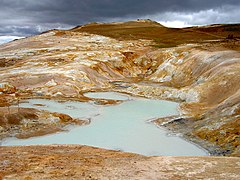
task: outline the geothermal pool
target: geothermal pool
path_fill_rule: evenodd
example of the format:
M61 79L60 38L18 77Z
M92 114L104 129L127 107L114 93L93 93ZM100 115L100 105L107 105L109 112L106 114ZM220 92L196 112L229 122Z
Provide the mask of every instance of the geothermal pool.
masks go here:
M111 99L124 101L122 103L113 105L97 105L92 102L76 102L74 101L60 102L52 100L40 99L32 99L20 104L20 107L31 108L36 108L53 112L59 112L64 113L76 118L91 119L91 124L84 126L68 127L70 131L26 139L9 138L4 140L1 145L5 146L22 145L51 144L77 144L93 146L108 149L121 150L127 152L131 152L151 156L205 156L209 154L206 151L195 145L175 135L171 134L165 130L147 122L150 119L174 115L178 115L177 108L178 104L174 102L141 98L113 92L100 92L96 93L86 93L85 96L93 98ZM41 104L45 106L36 106L33 104Z

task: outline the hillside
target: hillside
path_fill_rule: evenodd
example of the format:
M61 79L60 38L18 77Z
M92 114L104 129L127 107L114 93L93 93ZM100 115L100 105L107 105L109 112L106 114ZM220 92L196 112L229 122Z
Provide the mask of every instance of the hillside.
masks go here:
M137 21L133 21L121 23L106 24L102 23L98 24L99 23L93 23L82 26L77 27L72 29L71 31L78 32L84 32L96 34L106 36L120 40L128 40L143 39L152 40L156 43L154 46L162 48L169 47L173 47L181 44L190 43L201 43L206 41L224 39L230 34L234 35L234 37L239 36L240 29L240 24L232 25L220 25L216 27L214 26L183 28L182 29L178 28L168 28L161 25L156 22L149 20L144 21L141 20Z

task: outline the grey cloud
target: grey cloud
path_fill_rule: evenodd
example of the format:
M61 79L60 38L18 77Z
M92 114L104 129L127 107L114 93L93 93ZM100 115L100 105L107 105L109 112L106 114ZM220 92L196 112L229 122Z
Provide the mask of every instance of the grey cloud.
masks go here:
M152 16L147 16L148 18L152 18L158 21L167 22L176 21L176 20L184 23L190 25L201 25L227 23L239 23L240 21L240 13L239 8L238 8L234 6L225 6L227 7L222 7L220 8L203 10L196 12L189 13L183 12L169 12L160 14L156 14Z
M204 12L216 11L220 14L225 14L218 21L223 20L225 23L230 22L234 15L232 12L238 13L235 10L240 8L240 0L161 0L0 0L0 35L8 34L9 35L23 35L25 36L38 33L43 30L61 27L70 27L94 21L109 21L117 19L124 20L146 17L154 18L154 20L165 21L172 20L171 16L177 20L182 18L185 22L190 20L185 18L176 15L190 14L194 15L195 21L200 23L204 17L196 16L197 13ZM201 16L206 16L205 20L213 21L213 19L209 19L208 14L204 14ZM227 7L231 7L234 11L230 12ZM235 18L239 22L240 20L239 16Z
M6 26L8 27L4 27L0 29L0 35L11 35L20 36L24 35L28 36L30 35L37 34L41 31L38 31L36 27L28 26L23 27L19 26Z

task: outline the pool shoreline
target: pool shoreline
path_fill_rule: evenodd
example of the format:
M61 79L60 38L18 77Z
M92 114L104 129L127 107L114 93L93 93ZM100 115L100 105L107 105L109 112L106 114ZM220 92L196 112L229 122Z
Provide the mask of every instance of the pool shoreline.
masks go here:
M178 107L176 103L162 100L156 100L143 98L135 97L120 93L112 92L105 92L102 94L107 93L107 98L105 99L112 99L122 101L122 102L113 106L111 105L97 105L90 101L90 105L88 101L83 103L93 110L95 107L96 109L95 110L100 107L101 110L101 107L104 114L104 109L110 109L110 113L105 117L103 115L103 119L101 123L105 123L104 125L100 124L97 126L109 126L109 128L107 128L108 133L104 132L103 135L101 133L96 134L98 138L98 136L102 136L102 139L108 139L112 144L113 142L113 147L109 148L100 138L96 139L97 143L98 144L94 144L93 139L89 138L92 143L88 144L90 142L83 140L78 143L74 141L70 137L68 138L72 140L71 141L67 141L67 143L59 143L62 144L71 144L71 142L74 142L73 144L77 144L88 145L102 148L111 149L120 149L127 152L138 153L139 150L138 143L143 144L145 143L147 145L141 145L144 146L155 147L156 145L159 149L161 142L158 141L162 141L162 146L168 146L171 148L172 144L179 143L180 147L182 146L186 146L186 144L184 143L189 143L187 146L189 149L192 146L196 147L196 144L191 142L187 141L181 137L173 136L175 137L169 137L168 140L164 140L164 138L167 138L166 135L160 134L163 133L152 123L149 127L149 123L146 121L150 119L145 117L150 117L155 119L160 117L164 118L168 117L164 115L172 115L170 114L176 111L170 110L171 104L175 104L174 107ZM44 103L44 101L55 104L54 111L57 111L64 104L70 104L74 105L80 102L76 102L68 101L59 103L52 100L46 100L42 99L42 100L38 99L37 102L31 102L31 101L35 101L33 100L29 100L31 105L33 106L37 104L38 108L46 110L47 106L46 104L40 102L43 101ZM116 108L120 108L118 107L123 108L122 111L125 115L127 111L128 112L129 112L133 119L136 115L136 118L144 119L138 122L138 120L130 121L130 123L126 118L128 119L130 117L124 117L125 121L119 124L119 121L113 120L113 119L111 111L113 110L113 114L119 112ZM75 127L67 132L68 133L73 133L75 137L79 134L81 134L79 137L83 138L84 134L73 132L77 129L79 129L79 131L83 131L84 128L89 129L90 127L90 131L86 130L86 132L95 133L97 133L94 131L101 131L101 129L94 129L94 124L90 123L88 126L82 127ZM156 150L150 150L152 149L146 150L149 149L145 147L141 150L139 154L148 155L149 153L153 156L160 155ZM39 138L42 142L41 138L53 138L52 142L55 142L54 137L55 139L54 135L57 136L59 133L53 134L45 136L39 137L29 138L32 140L28 142L30 142L35 139ZM174 154L175 152L171 149L175 149L174 148L170 149L169 148L170 154L169 155L188 155L184 152L181 152L182 150L179 152L176 152L180 154ZM137 129L145 133L143 137L140 132L139 136L130 131L134 131L134 128ZM65 112L68 112L64 107L65 111L61 112L67 114L74 118L78 118L85 119L82 117L78 117L74 115ZM120 141L120 145L114 145L116 143L110 138L109 140L109 136L114 136L112 137L116 139L116 141ZM164 108L162 111L166 111L160 116L161 113L159 111L161 110L161 106L167 108L170 108L167 112ZM104 97L89 97L87 98L94 99L101 99ZM204 153L197 152L203 155L208 155L204 148ZM139 115L135 113L131 113L131 111L139 111L140 109ZM148 112L141 112L141 109L146 109L146 107ZM166 105L160 106L158 103L167 103ZM124 130L129 134L125 135L125 134L120 131ZM107 123L104 121L109 118L110 115L110 121ZM169 142L164 142L170 140L174 142L170 145ZM191 150L187 149L185 151L190 152L194 154ZM150 112L154 113L152 115L148 115L148 113ZM8 145L5 140L5 144L3 141L3 145ZM127 147L133 145L133 150L131 150L131 147ZM148 109L151 103L153 103L153 105L151 105L150 109ZM154 141L156 144L149 142L150 141ZM122 116L121 112L118 116ZM134 121L135 125L131 125ZM133 126L135 127L133 128L127 126ZM91 95L96 95L96 92ZM128 136L131 137L131 139L127 138ZM99 121L99 119L97 120L95 119L94 121ZM166 143L169 145L164 145L164 143ZM139 141L142 137L143 140ZM40 107L39 104L43 104ZM92 113L92 111L90 110L88 111ZM124 106L129 106L125 108ZM164 154L163 155L167 155L167 154L162 153ZM157 131L156 130L154 127L156 127ZM135 138L137 139L135 141L134 138ZM15 145L19 145L17 144L12 144ZM25 145L29 145L27 144L22 144ZM74 111L74 107L72 110ZM96 111L92 115L95 113L96 115ZM157 136L154 134L158 134ZM21 140L17 140L15 141L19 141ZM158 139L159 137L159 140L155 140ZM121 132L115 132L119 131ZM116 122L111 122L114 121ZM139 132L134 132L137 133Z

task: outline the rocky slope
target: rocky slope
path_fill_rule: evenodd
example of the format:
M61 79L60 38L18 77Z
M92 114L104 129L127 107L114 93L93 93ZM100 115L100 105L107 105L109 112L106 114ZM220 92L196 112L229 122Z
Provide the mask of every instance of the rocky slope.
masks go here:
M206 49L205 45L195 45L187 46L183 45L175 48L152 51L146 54L151 60L160 63L149 75L144 78L144 83L137 83L126 89L124 89L125 92L129 92L150 97L171 99L182 102L180 105L181 118L186 120L182 125L184 129L187 123L192 122L187 127L193 127L192 131L189 135L193 135L205 140L212 142L217 145L221 146L224 150L226 154L231 153L236 150L235 154L239 154L239 145L240 141L239 137L240 129L239 123L240 93L240 86L238 82L240 78L240 52L227 49L218 49L221 47L210 48ZM161 120L157 123L160 124L166 121ZM180 128L178 127L176 131Z

